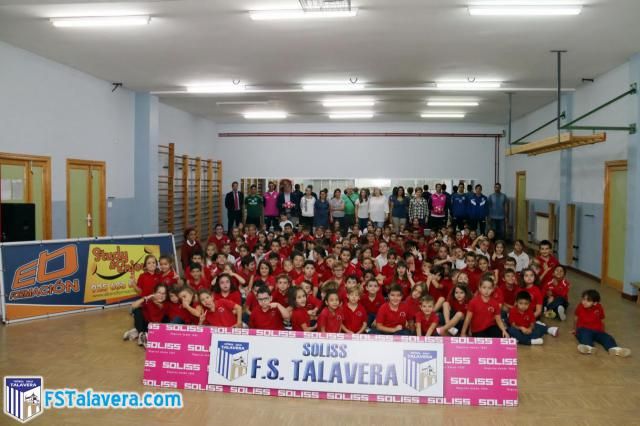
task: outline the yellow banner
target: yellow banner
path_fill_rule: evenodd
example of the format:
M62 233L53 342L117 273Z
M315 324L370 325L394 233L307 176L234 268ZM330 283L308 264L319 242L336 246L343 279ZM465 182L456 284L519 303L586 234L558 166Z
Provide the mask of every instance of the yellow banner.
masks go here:
M85 303L105 300L109 302L129 298L136 295L135 291L129 286L131 279L137 279L144 269L144 258L151 253L157 259L160 255L160 247L156 245L90 244L89 251L84 299Z

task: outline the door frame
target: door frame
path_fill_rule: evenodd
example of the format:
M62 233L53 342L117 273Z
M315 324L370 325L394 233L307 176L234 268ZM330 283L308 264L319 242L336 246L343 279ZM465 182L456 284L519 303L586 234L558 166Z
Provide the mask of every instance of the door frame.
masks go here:
M70 212L71 208L70 201L71 184L70 179L70 170L72 166L89 167L90 170L95 167L100 169L101 181L100 190L102 195L100 198L100 214L102 219L99 232L101 236L106 235L106 224L107 220L106 211L106 162L102 161L97 161L77 159L66 159L66 202L67 210L66 214L67 230L67 237L71 238L70 232L71 230L71 216ZM93 198L92 194L93 188L91 184L89 184L89 192L88 203L92 203Z
M610 210L609 202L611 173L618 171L627 171L628 167L627 160L615 160L605 162L605 175L604 198L603 203L604 207L603 220L602 227L603 225L602 236L603 234L602 247L601 281L601 285L607 285L622 291L623 285L623 281L613 280L607 280L608 260L608 250L609 246L608 242L609 236L609 224Z
M51 188L51 157L22 154L0 152L0 160L20 162L37 163L41 164L43 168L43 185L44 195L43 199L44 203L43 208L43 237L46 241L52 239L52 211ZM33 197L31 185L27 183L26 188L27 199L29 203ZM30 184L30 176L27 176L27 180Z
M526 171L516 171L516 187L515 210L515 216L514 221L515 225L514 240L516 240L519 238L518 233L519 224L518 220L519 216L519 204L518 202L520 194L519 187L519 177L524 175L525 179L525 185L526 183ZM524 221L525 235L522 239L526 247L528 244L528 214L524 214ZM525 195L525 205L526 203L526 193Z

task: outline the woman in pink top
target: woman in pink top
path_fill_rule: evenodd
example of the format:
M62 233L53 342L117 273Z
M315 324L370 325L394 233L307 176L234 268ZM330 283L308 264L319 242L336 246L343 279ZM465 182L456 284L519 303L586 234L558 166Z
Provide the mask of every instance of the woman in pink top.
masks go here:
M436 184L436 193L431 194L431 203L430 220L429 227L437 232L441 230L442 227L446 226L446 205L447 201L446 194L443 193L441 184Z
M277 205L278 192L276 190L276 184L273 182L269 182L269 190L263 194L264 200L264 209L265 223L267 230L271 227L276 227L279 222L279 211Z

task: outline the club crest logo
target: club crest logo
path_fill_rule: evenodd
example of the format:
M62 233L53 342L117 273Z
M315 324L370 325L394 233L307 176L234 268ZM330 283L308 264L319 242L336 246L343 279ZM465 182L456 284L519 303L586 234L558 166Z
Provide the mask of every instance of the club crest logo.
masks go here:
M4 381L3 410L5 414L20 422L25 423L43 413L42 401L43 385L43 378L39 376L5 376Z
M403 351L404 365L404 383L418 391L422 391L429 388L437 383L437 363L438 351L405 350Z
M217 346L216 369L217 373L228 380L233 381L247 374L248 364L248 358L249 342L219 341Z

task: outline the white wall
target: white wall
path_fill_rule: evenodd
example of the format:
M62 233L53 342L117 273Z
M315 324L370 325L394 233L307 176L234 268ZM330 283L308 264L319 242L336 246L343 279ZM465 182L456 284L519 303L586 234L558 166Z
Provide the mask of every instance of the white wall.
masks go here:
M494 140L490 138L424 138L402 137L237 137L225 138L217 139L215 154L223 163L225 188L229 187L231 181L244 177L338 177L401 178L432 177L436 178L461 177L472 179L491 185L494 178ZM256 124L217 125L219 132L444 132L473 133L502 133L502 127L470 124L386 123L301 124L291 123L262 123Z
M167 145L175 142L176 154L184 154L194 157L200 156L204 159L214 158L214 153L217 137L217 129L215 123L207 119L188 113L165 104L159 103L159 143L163 145Z
M5 152L52 156L52 201L66 200L66 158L107 161L107 195L119 198L133 198L134 94L121 88L112 94L110 83L93 77L68 67L0 42L0 146L0 150Z

